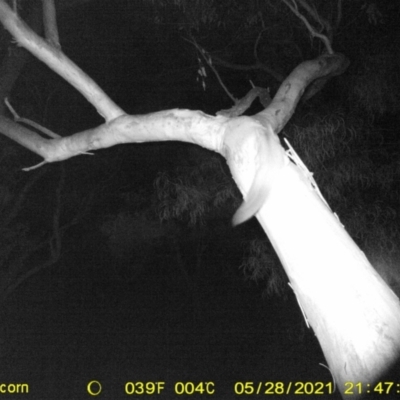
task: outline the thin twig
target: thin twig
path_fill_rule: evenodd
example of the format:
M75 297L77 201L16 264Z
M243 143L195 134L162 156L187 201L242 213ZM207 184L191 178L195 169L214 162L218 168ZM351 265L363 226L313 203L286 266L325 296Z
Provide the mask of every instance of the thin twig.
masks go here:
M290 9L305 25L309 32L310 32L311 36L319 38L324 43L327 50L329 54L334 54L331 44L327 36L319 33L313 28L305 16L299 12L297 5L297 3L293 0L282 0Z
M8 98L5 98L5 103L9 110L12 114L16 122L24 123L33 127L44 134L54 139L59 139L63 137L48 129L42 126L36 122L26 118L20 117L16 111L12 106L8 100ZM38 168L47 163L45 160L37 165L22 169L25 171L29 171ZM78 152L81 154L90 155L94 155L93 153L87 152Z
M206 51L198 45L196 41L193 38L193 41L186 39L185 40L194 45L201 55L207 64L211 69L214 73L217 78L218 81L230 99L235 103L237 102L237 99L232 95L223 82L218 72L212 64L213 63L209 60L211 59L210 57L206 57Z
M57 134L35 122L29 119L21 117L19 115L16 111L11 105L7 97L4 101L7 107L12 114L16 122L20 122L24 123L33 127L44 134L54 139L62 138L61 137L61 136Z

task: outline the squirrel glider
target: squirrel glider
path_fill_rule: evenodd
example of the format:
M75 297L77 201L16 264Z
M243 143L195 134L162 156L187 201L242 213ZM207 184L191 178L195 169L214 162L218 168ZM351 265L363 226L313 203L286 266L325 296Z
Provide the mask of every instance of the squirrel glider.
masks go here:
M225 134L223 154L226 158L234 179L239 188L245 195L244 201L235 214L233 218L233 225L241 224L256 214L265 203L275 181L282 169L289 163L289 159L286 154L277 136L269 125L261 122L257 117L251 117L241 116L229 120Z

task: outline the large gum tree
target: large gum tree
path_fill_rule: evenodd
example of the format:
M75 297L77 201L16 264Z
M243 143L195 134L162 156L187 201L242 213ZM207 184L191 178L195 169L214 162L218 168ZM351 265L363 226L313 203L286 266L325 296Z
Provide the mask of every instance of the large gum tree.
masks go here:
M400 354L400 302L355 243L322 196L313 177L290 146L283 147L278 136L295 111L297 105L304 96L310 97L323 88L326 82L345 72L349 62L345 55L335 52L332 43L334 29L340 22L343 4L340 0L335 5L335 20L328 20L319 15L313 3L305 0L286 0L266 3L276 12L277 7L294 16L302 24L305 31L320 43L320 56L300 63L283 80L271 99L267 90L255 87L241 100L235 99L233 108L219 111L216 116L199 111L183 109L172 109L141 115L129 115L119 106L81 69L63 53L58 37L55 8L52 0L43 0L45 38L40 37L19 15L17 9L4 0L0 0L0 21L18 44L39 59L82 94L104 119L104 124L64 137L40 127L41 134L5 116L0 116L0 132L44 159L41 164L59 162L95 150L120 144L162 141L180 141L195 144L225 156L233 177L245 199L234 217L234 223L238 224L255 215L271 242L286 272L307 324L315 333L320 343L337 389L346 397L361 397L364 391L359 387L377 382L396 362ZM192 37L192 44L199 50L199 59L219 76L214 60ZM258 96L264 107L262 111L250 116L242 116ZM189 8L183 0L179 5ZM195 2L196 7L201 7L202 2Z

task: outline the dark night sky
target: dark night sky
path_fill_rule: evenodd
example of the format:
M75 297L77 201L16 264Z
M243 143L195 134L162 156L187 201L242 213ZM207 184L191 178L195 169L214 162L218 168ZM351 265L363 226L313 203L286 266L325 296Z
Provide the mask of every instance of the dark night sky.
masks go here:
M265 282L257 284L244 279L238 267L242 262L244 242L263 235L255 221L233 230L228 220L234 211L233 200L222 210L210 211L201 229L188 229L187 222L176 222L156 239L143 240L148 231L144 227L142 236L124 225L121 235L128 238L119 248L124 254L118 256L101 230L106 220L120 215L145 216L154 225L155 179L163 171L178 177L214 156L210 152L179 143L134 144L98 151L94 157L82 156L62 163L66 174L61 222L66 222L90 192L94 195L79 222L65 233L61 258L54 266L35 275L18 288L7 301L1 316L3 322L0 381L30 383L30 399L59 399L86 398L86 384L95 378L103 384L103 399L125 398L124 385L130 381L165 381L168 388L159 398L171 399L179 397L171 392L177 381L215 382L218 399L232 398L234 382L259 381L330 382L330 373L318 363L326 363L312 330L307 328L293 295L287 290L287 297L263 297ZM212 114L231 105L211 71L208 75L206 92L196 79L199 66L195 49L186 39L188 31L180 25L180 13L165 9L156 25L154 9L145 1L116 1L98 0L64 13L58 20L63 51L99 84L113 100L128 113L140 114L178 107L202 110ZM293 120L304 128L311 119L321 119L337 111L347 121L366 121L373 126L370 136L352 144L359 153L368 153L368 158L389 166L400 151L393 127L399 120L391 102L383 100L389 111L380 114L363 108L361 100L351 102L353 92L346 89L360 77L369 78L363 67L368 60L379 78L394 73L389 60L381 74L379 68L382 53L399 60L399 54L393 51L400 9L387 0L381 4L386 22L378 26L370 25L360 10L360 2L344 2L344 24L334 42L334 47L349 56L352 63L345 76L335 78L314 100L300 105ZM30 59L11 96L22 115L37 120L63 136L103 123L95 111L79 94L38 61ZM297 22L278 15L265 17L276 20L268 39L259 45L280 73L287 74L303 59L317 56L322 49L316 41L311 42ZM204 47L239 64L252 63L252 47L257 30L245 30L238 16L232 15L233 23L220 30L191 30ZM61 165L46 165L44 174L25 201L20 217L31 235L44 234L51 228L51 217ZM221 75L237 97L246 94L251 79L256 85L277 89L279 83L260 70L240 71L220 68ZM39 162L38 158L18 148L13 171L22 186L25 178L19 168ZM28 259L32 265L42 262L45 255L41 252ZM340 163L338 157L329 161L329 169ZM347 210L332 194L332 203ZM399 206L390 202L389 195L384 200L392 207ZM338 399L336 394L317 398ZM170 237L178 237L178 247ZM224 160L220 159L225 178ZM355 202L350 196L345 204ZM284 396L298 399L306 396ZM293 132L289 125L287 137Z

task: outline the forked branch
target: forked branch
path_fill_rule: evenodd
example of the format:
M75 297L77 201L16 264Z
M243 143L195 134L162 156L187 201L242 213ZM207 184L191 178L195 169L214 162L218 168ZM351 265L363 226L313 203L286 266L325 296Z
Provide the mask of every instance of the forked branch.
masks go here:
M303 14L299 10L297 5L296 0L282 0L290 9L304 24L308 30L310 32L311 36L319 38L324 44L327 50L328 54L334 54L331 43L330 39L325 35L320 33L314 28ZM326 21L321 19L314 9L311 8L305 1L301 0L301 4L320 24L324 26L327 31L330 31L330 26Z
M125 114L123 110L113 102L101 88L85 73L61 51L32 31L12 10L4 0L0 0L0 20L3 25L13 36L18 44L22 46L56 72L74 87L96 108L98 112L107 122Z

